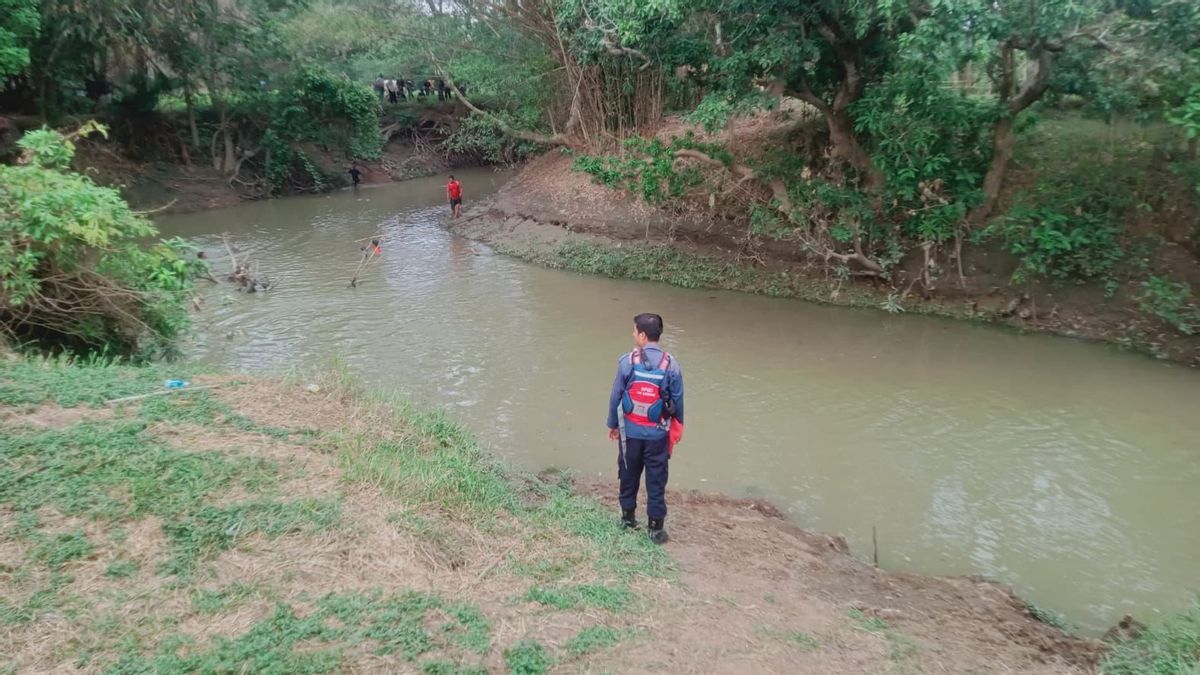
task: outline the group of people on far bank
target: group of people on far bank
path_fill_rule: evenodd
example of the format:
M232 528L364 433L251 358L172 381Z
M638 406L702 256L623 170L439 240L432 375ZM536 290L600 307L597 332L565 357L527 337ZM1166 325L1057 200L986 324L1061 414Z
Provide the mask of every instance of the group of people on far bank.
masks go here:
M402 77L388 78L380 74L375 81L373 87L375 92L381 99L393 104L401 100L415 99L419 97L431 97L435 95L439 101L449 100L452 96L453 90L442 78L432 78L419 81L407 80Z

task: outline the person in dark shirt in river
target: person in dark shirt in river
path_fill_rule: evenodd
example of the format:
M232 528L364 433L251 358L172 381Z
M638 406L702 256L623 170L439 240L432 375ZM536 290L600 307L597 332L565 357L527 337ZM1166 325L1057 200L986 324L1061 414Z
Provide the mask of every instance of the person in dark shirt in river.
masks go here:
M354 163L347 172L350 176L354 187L358 187L361 181L361 170Z
M610 439L619 442L618 468L620 505L622 510L621 525L627 529L637 529L637 498L644 469L647 498L648 533L653 543L664 544L669 540L663 525L667 514L665 491L668 479L668 466L674 444L682 438L684 407L683 377L679 364L658 345L663 329L663 319L657 314L643 313L634 317L633 336L636 348L620 358L610 395L607 424Z

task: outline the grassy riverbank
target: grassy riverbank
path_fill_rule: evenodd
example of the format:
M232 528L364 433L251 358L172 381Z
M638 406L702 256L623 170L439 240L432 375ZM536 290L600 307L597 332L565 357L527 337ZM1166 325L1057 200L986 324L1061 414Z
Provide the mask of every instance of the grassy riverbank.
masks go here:
M807 672L1086 672L1100 655L1100 646L1037 621L1011 592L983 582L887 573L851 559L838 539L795 529L766 504L673 493L672 543L664 549L616 527L608 486L577 485L558 471L532 475L506 466L448 418L359 391L344 375L272 380L200 372L193 367L132 367L15 360L0 363L0 523L0 672L45 672L79 668L89 672L328 672L351 669L425 673L677 670ZM1190 672L1200 631L1200 614L1176 620L1114 655L1112 673ZM193 389L106 406L110 399L162 391L163 379L183 376Z

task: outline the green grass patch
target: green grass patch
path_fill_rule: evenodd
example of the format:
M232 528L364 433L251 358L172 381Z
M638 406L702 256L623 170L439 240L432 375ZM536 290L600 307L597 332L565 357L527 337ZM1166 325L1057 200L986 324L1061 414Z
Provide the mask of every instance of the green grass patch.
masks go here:
M0 362L0 404L27 409L45 402L52 402L64 407L97 406L111 399L162 390L165 379L189 379L200 371L193 365L166 364L131 367L103 359L74 360L66 357L53 358L28 358L11 362Z
M819 649L821 645L818 639L801 631L792 631L783 636L784 640L801 648L806 651L815 651Z
M636 576L669 577L673 572L674 568L666 552L647 538L622 529L618 523L617 515L592 498L575 494L563 487L548 487L549 497L528 515L536 530L549 531L564 531L579 538L589 546L581 552L582 559L591 562L599 572L623 577Z
M64 597L63 590L66 586L73 582L74 578L61 572L54 572L46 585L30 594L24 602L13 602L0 596L0 625L8 625L28 623L44 612L53 611L60 614L66 613L60 610L76 601L76 598Z
M546 649L538 642L534 640L526 640L518 643L509 648L504 650L503 655L506 664L513 675L541 675L547 671L553 662Z
M271 616L251 626L244 634L230 638L218 638L203 646L180 634L167 637L148 654L132 643L108 673L208 672L328 673L343 668L345 647L365 644L377 655L399 654L411 661L436 648L451 650L457 647L474 654L485 653L490 643L490 628L476 607L445 602L434 596L413 592L391 597L377 592L368 594L331 594L317 599L306 612L280 602ZM220 613L233 607L230 601L260 592L252 587L237 584L213 593L196 595L193 600ZM455 628L442 627L432 635L425 627L436 611L448 617ZM440 661L432 672L472 672L470 668L441 669L453 663Z
M507 564L536 578L528 598L552 607L624 610L634 603L628 585L571 585L561 582L586 568L605 578L668 577L674 570L665 552L644 537L621 531L616 516L594 499L573 494L566 478L545 482L506 466L478 444L466 430L441 413L422 413L401 402L365 401L397 433L386 440L329 430L302 434L256 425L206 390L141 400L128 407L137 414L87 420L57 429L6 428L0 442L0 506L13 515L0 527L0 538L21 541L29 552L24 565L9 575L0 608L0 624L26 623L49 612L78 621L88 629L77 641L55 647L82 666L117 673L186 672L326 672L348 668L363 646L380 655L398 654L415 663L422 654L432 659L420 667L430 672L477 672L482 657L493 649L491 625L478 607L425 595L341 594L284 604L265 586L236 583L216 588L189 588L204 562L254 536L265 539L324 531L340 522L340 500L322 495L276 495L282 468L262 459L238 456L238 450L175 447L152 431L173 424L198 425L215 434L238 431L263 434L333 452L348 480L376 485L397 499L390 522L453 553L453 533L469 527L523 538L533 552L563 551L563 555L532 563L518 545L508 557ZM275 612L238 636L209 638L173 632L181 617L122 616L112 610L134 594L126 585L108 595L76 596L70 589L72 562L98 553L112 559L104 573L111 579L130 579L147 569L178 576L170 587L188 589L193 612L221 618L251 600L275 601ZM158 370L138 367L37 360L0 365L0 404L32 406L44 401L91 405L115 397L159 390L165 377L187 376L186 369ZM136 521L149 517L160 519L168 550L162 559L137 564L122 549ZM554 661L543 645L527 641L509 647L504 658L514 672L544 672ZM602 648L620 636L603 626L577 635L572 648L579 653ZM87 530L51 531L56 514L90 521ZM136 591L138 599L153 601L156 590Z
M423 663L421 667L423 675L487 675L487 668L480 666L464 666L451 661L441 660L434 660Z
M581 607L591 607L615 612L625 608L631 603L634 597L628 587L584 584L562 587L532 587L524 596L525 600L565 610Z
M551 250L521 249L499 246L502 252L548 267L587 274L596 274L612 278L661 282L685 288L705 288L731 290L775 297L799 298L822 303L830 302L831 285L780 272L699 255L685 253L665 244L627 244L619 248L596 242L568 239ZM858 306L875 306L876 302L869 293L860 293L852 287L846 287L840 295L843 303Z
M130 560L119 560L113 562L108 565L105 571L105 576L111 579L123 579L135 576L139 570L139 566L137 562Z
M583 629L564 644L566 651L572 655L577 657L611 648L631 635L630 631L613 628L608 626L598 625Z
M0 439L0 459L7 469L0 473L0 502L22 513L50 506L67 515L83 516L98 520L115 521L155 515L168 519L195 508L211 494L247 479L259 487L271 483L274 465L260 460L230 458L217 452L188 452L173 448L146 433L145 422L118 420L99 422L85 422L62 429L33 432L6 433Z
M194 571L199 562L215 554L232 548L238 539L259 532L272 539L287 534L310 533L327 529L338 521L341 505L335 500L300 499L291 501L263 501L247 502L225 507L203 506L179 521L163 525L172 549L169 560L164 563L160 571L167 574L186 575Z
M879 635L885 639L889 648L889 657L894 663L901 664L914 655L918 649L917 644L909 637L898 632L882 618L867 615L856 609L849 611L850 618L856 621L861 629Z
M1139 636L1132 640L1114 644L1102 666L1102 672L1106 675L1194 675L1200 672L1200 600L1190 610L1150 626Z
M517 495L504 467L493 455L482 449L465 428L449 419L444 413L420 412L403 403L396 403L395 408L397 427L404 430L399 439L383 441L370 437L339 438L335 440L344 472L347 480L372 484L410 505L428 504L476 523L493 519L498 512L514 510L518 504Z
M195 589L192 594L192 606L196 612L204 614L217 614L226 612L244 603L253 597L263 592L257 585L240 582L233 582L227 586L217 589Z
M93 547L82 530L78 529L70 533L59 534L53 537L44 539L34 552L35 559L44 563L52 569L57 570L66 562L87 557L92 553Z

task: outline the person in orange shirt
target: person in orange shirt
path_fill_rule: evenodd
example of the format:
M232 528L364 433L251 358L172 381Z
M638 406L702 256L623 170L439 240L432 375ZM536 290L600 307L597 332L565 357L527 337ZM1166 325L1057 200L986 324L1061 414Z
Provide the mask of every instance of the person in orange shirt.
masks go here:
M461 215L462 193L462 187L460 182L451 174L447 186L447 193L452 212L453 218L457 218Z

